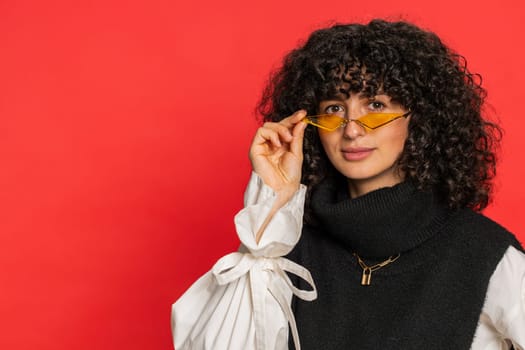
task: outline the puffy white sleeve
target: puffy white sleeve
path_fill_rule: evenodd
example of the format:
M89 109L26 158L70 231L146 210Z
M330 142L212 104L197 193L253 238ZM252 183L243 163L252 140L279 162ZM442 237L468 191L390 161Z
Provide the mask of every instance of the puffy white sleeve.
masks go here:
M255 242L255 235L268 215L276 198L276 193L267 185L253 172L244 197L245 207L235 217L236 230L242 244L239 251L226 255L215 264L212 269L198 280L172 305L172 330L175 350L198 349L244 349L266 350L271 349L288 349L288 336L290 328L297 349L301 349L294 318L290 305L293 294L304 300L313 300L318 296L310 273L303 267L283 257L291 251L298 241L301 233L306 187L302 185L289 202L276 212L267 226L259 243ZM293 273L308 282L312 288L307 291L297 289L290 280L286 272Z
M512 345L515 350L525 350L525 254L510 246L507 250L490 279L485 302L472 346L473 350L493 350L510 349Z

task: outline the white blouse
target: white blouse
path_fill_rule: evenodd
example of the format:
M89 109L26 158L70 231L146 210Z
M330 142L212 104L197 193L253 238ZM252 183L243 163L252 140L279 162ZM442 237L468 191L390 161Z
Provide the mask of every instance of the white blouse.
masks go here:
M473 350L492 350L509 349L512 344L516 350L525 350L525 255L511 246L506 251L490 279L485 301L480 317L472 346Z
M190 287L172 307L172 331L176 350L197 349L225 349L284 350L288 348L288 326L291 332L296 348L300 350L299 337L290 305L293 294L304 300L314 300L317 296L315 286L310 273L303 267L283 257L291 251L300 238L306 188L302 185L292 199L274 215L259 243L255 243L255 235L271 209L276 197L274 192L253 172L245 194L245 207L235 217L236 230L242 244L239 252L232 253L220 259L213 268ZM513 247L509 247L490 279L485 302L471 348L475 350L497 350L510 349L511 344L517 350L525 350L525 255ZM298 275L310 284L312 290L306 291L300 290L293 286L285 271Z

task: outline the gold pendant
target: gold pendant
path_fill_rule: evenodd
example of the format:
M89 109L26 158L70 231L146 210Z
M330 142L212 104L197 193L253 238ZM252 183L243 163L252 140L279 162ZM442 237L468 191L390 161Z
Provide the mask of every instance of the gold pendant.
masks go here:
M371 276L372 270L368 267L364 268L363 269L362 277L361 284L361 285L365 285L367 286L371 284Z

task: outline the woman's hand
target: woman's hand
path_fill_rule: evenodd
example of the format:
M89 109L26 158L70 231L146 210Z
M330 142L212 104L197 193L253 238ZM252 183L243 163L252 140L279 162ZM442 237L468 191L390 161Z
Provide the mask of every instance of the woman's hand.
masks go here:
M307 124L301 121L306 115L306 111L301 110L277 123L272 122L268 122L258 129L255 136L250 149L250 158L253 169L261 178L265 184L269 186L277 193L278 199L276 205L276 210L286 203L293 195L299 187L301 178L301 170L303 158L303 153L302 149L303 143L304 131Z

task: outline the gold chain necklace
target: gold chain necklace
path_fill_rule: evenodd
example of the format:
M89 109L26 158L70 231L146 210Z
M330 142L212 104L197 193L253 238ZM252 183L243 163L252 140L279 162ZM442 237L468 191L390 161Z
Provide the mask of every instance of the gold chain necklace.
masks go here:
M361 285L370 285L371 283L371 278L372 272L377 270L397 260L400 256L400 254L390 256L388 259L372 266L367 266L363 260L361 259L357 253L352 254L357 258L359 264L363 270L362 274Z

